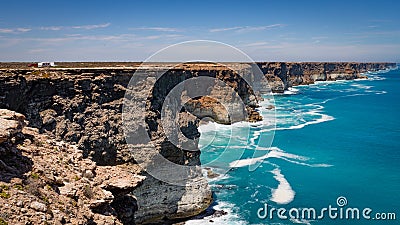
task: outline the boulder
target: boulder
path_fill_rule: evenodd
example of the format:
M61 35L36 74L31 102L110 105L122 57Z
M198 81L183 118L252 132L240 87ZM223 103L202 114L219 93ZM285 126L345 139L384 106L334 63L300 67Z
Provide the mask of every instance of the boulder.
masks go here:
M25 116L19 113L10 110L4 109L0 109L0 143L2 143L12 138L13 136L22 131L22 130L26 125L25 120Z

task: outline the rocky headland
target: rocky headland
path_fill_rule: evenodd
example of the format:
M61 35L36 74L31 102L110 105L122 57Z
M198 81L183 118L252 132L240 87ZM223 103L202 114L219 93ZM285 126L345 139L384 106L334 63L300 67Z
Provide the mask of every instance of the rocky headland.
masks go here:
M164 223L194 216L204 211L212 202L212 194L207 182L200 172L184 186L172 185L154 178L141 169L130 152L125 140L122 124L122 114L124 99L128 84L138 65L126 63L57 63L59 67L42 69L28 68L22 63L1 63L0 68L0 204L3 206L0 211L0 224L121 224ZM235 91L245 104L243 111L246 117L234 119L228 115L226 109L213 98L207 97L196 98L186 103L180 114L180 129L187 138L196 139L200 136L197 127L201 118L208 117L219 123L228 124L241 120L256 121L262 119L256 110L259 97L238 74L226 67L203 63L181 65L169 70L154 87L140 92L142 98L146 103L146 112L144 116L153 147L171 162L182 165L200 166L200 152L186 151L172 144L165 135L160 124L161 103L176 84L193 77L206 76L216 78L227 84ZM395 63L299 63L267 62L269 63L256 63L268 81L273 92L282 92L293 86L313 83L319 81L366 78L362 73L396 67ZM213 87L209 92L228 101L233 101L233 97ZM148 71L154 71L166 64L148 64Z
M265 63L258 63L259 67L266 76L268 80L273 92L281 93L293 86L312 84L318 81L352 80L355 79L366 79L367 77L364 73L371 71L377 71L397 67L396 63L372 63L332 62L304 62L300 63L288 62L269 62Z

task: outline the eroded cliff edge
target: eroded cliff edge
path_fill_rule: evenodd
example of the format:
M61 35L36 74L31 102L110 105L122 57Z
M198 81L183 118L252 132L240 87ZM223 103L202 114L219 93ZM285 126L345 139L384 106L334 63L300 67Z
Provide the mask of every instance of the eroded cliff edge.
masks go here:
M303 62L299 63L291 62L265 62L263 63L258 63L258 65L267 78L273 91L280 93L293 86L311 84L317 81L353 80L351 79L368 78L363 74L369 71L376 71L388 69L397 67L396 63L368 63L346 62Z
M200 175L193 182L184 187L175 186L157 180L140 170L126 145L121 124L121 115L124 95L130 79L135 69L119 68L103 68L57 69L46 70L16 69L1 70L0 79L0 108L10 109L25 115L30 127L37 128L39 133L46 133L50 138L76 145L83 158L95 162L96 168L115 168L122 166L129 171L134 171L134 175L145 176L133 187L129 187L129 193L117 194L118 198L108 200L101 203L102 210L94 210L95 214L81 220L94 221L96 213L106 217L111 216L117 218L114 222L131 223L141 223L189 217L198 214L209 206L212 200L211 192L205 179ZM191 64L168 72L164 81L151 90L144 90L143 97L148 103L147 123L155 145L163 155L171 161L183 165L200 165L200 153L184 151L171 144L160 129L160 104L168 93L176 84L192 77L201 76L215 77L227 83L237 91L246 105L246 111L250 116L250 120L257 120L261 119L255 109L257 105L257 98L247 84L236 74L229 70ZM261 70L268 80L274 92L281 92L292 86L311 83L321 80L352 79L363 78L362 72L384 69L397 66L395 64L381 63L257 63ZM233 121L225 115L223 108L211 99L201 98L193 101L185 107L195 115L213 117L217 122L229 124ZM182 124L182 130L188 138L199 138L197 129L198 119L187 112L181 112L186 115ZM85 198L72 188L69 198L74 199ZM49 177L45 168L34 172L40 176ZM71 182L59 181L55 188L61 189ZM23 179L30 176L29 171L15 176ZM84 177L87 168L78 173ZM46 204L42 198L38 203ZM89 184L96 176L88 179ZM71 218L64 218L64 221L71 221ZM120 211L121 207L128 211ZM48 204L49 209L53 206Z

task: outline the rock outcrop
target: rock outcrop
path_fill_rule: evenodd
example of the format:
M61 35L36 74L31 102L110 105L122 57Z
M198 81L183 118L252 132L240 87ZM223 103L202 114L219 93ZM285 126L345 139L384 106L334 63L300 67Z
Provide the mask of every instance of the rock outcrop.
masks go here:
M25 125L25 116L19 113L14 112L6 109L0 109L0 144L14 136L16 134L20 132Z
M300 63L282 62L267 62L265 63L258 63L260 68L267 78L273 92L281 93L290 87L294 86L311 84L317 81L349 80L367 77L362 74L370 71L374 71L383 70L396 67L396 63L357 63L339 62L335 63L305 62Z
M132 208L137 207L137 200L130 192L141 184L145 177L138 175L133 166L118 165L114 166L97 166L93 160L83 158L83 152L75 146L61 141L57 141L45 134L40 134L36 128L26 127L25 117L18 113L7 110L0 109L1 119L2 124L8 124L12 126L0 126L0 132L7 131L8 136L0 145L0 202L2 206L0 216L2 221L6 221L10 224L119 224L133 222L132 217L134 212Z
M122 109L127 86L136 68L55 68L42 70L32 69L8 69L0 70L0 107L18 112L0 111L1 183L5 198L0 199L2 204L8 205L0 210L8 215L5 220L11 222L18 221L44 223L49 220L55 223L89 224L93 222L100 224L124 224L156 222L191 217L203 211L213 202L209 186L201 174L196 175L184 186L172 185L154 178L140 168L125 141L122 124ZM137 90L146 105L145 119L152 146L170 161L180 165L200 166L200 152L186 151L172 144L163 132L160 119L162 105L168 93L176 84L193 77L207 76L221 80L236 92L238 96L228 95L213 84L209 90L211 97L200 97L188 101L180 113L180 129L186 137L195 140L200 136L197 127L200 119L208 117L219 123L228 124L246 119L253 121L262 120L256 109L259 98L245 81L236 73L226 68L199 64L188 64L168 71L154 87ZM354 79L362 77L361 73L370 70L386 69L394 64L328 63L258 63L259 67L268 80L273 91L282 92L292 86L311 83L318 80ZM245 104L241 108L235 103L238 97ZM221 105L217 100L226 100L229 105ZM228 114L230 109L236 109L237 115ZM22 129L27 120L30 128ZM156 65L148 70L157 72Z

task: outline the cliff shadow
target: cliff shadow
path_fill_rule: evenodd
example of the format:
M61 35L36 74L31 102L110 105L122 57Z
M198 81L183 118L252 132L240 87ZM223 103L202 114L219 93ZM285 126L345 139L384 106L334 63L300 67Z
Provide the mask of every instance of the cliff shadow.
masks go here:
M16 146L6 142L0 145L0 181L8 183L14 178L23 178L25 173L32 170L33 162L29 157L24 156Z

